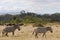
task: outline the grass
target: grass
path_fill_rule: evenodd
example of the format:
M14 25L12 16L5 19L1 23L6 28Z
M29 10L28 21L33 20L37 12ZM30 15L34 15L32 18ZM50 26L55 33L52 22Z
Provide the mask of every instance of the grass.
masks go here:
M4 27L0 26L0 40L60 40L60 27L56 27L55 25L52 25L53 31L53 33L47 32L46 34L46 38L42 37L42 34L39 34L38 37L40 38L35 38L34 35L32 35L33 30L37 27L33 27L31 25L25 26L27 27L24 26L20 28L22 28L21 31L16 30L15 32L15 36L12 36L11 32L10 34L9 32L9 37L4 36L3 38L1 32L3 28ZM60 25L59 24L59 26L60 26Z

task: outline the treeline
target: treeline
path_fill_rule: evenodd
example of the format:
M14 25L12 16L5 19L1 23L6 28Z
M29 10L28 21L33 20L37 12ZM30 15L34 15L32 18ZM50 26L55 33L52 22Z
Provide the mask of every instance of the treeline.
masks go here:
M43 14L43 15L31 12L29 12L21 11L20 14L14 15L9 14L1 15L0 16L0 24L9 23L34 23L39 24L40 23L45 24L51 22L60 22L60 13L48 14Z

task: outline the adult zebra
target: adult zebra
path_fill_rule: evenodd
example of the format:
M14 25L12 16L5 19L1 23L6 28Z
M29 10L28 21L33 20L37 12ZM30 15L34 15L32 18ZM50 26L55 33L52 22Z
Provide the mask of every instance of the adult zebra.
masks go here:
M37 34L38 36L38 33L43 33L43 38L45 36L46 38L46 32L49 31L52 33L53 31L51 27L39 27L35 29L34 28L33 35L35 32L35 37L38 38Z
M24 25L22 24L15 24L15 25L8 27L4 28L2 32L2 37L5 33L6 36L8 36L8 33L12 32L13 36L15 31L17 28L20 32L20 27L18 27Z

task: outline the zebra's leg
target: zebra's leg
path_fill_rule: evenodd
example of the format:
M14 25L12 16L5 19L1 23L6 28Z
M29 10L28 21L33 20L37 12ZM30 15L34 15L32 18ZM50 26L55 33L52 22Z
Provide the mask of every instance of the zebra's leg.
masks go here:
M38 33L35 33L35 38L38 38Z
M44 37L45 36L46 38L46 32L45 34L44 32L42 37Z
M2 38L4 35L4 31L2 31Z
M6 33L7 38L8 37L8 33Z
M14 36L14 32L12 32L13 37Z
M46 37L46 32L45 34L45 39Z

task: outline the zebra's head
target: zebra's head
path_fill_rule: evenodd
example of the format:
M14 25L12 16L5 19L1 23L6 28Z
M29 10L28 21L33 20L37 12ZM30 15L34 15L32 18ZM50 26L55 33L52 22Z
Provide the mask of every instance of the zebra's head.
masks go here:
M14 27L20 31L21 28L19 27L23 25L24 24L17 24L13 25L16 26Z
M20 31L20 26L17 24L15 24L14 27Z
M49 32L53 33L53 31L51 27L46 27L48 31L51 31Z

